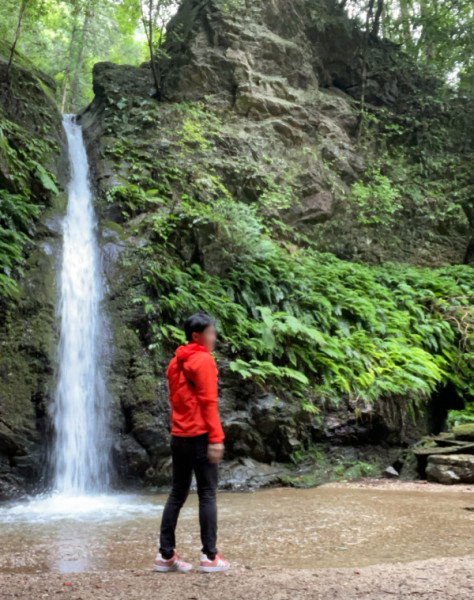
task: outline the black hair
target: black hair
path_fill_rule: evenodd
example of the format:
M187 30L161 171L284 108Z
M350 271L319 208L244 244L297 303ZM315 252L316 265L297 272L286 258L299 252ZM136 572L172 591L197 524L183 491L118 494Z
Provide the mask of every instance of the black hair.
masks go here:
M202 311L193 314L186 318L184 325L184 329L186 338L188 342L192 341L192 332L201 332L209 326L214 324L214 320L206 313Z

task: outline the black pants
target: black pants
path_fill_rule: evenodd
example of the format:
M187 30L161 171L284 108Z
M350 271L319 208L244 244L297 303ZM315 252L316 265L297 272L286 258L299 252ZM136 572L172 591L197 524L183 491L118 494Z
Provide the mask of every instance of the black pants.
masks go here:
M173 555L175 546L175 530L180 510L188 495L192 479L193 469L195 473L199 500L199 517L202 547L202 551L213 561L217 552L216 544L217 538L217 507L216 496L218 476L218 463L211 463L207 457L208 433L197 436L189 437L182 437L171 435L170 445L172 454L172 464L173 474L172 489L165 505L162 517L160 533L160 546L159 551L164 558L169 558Z

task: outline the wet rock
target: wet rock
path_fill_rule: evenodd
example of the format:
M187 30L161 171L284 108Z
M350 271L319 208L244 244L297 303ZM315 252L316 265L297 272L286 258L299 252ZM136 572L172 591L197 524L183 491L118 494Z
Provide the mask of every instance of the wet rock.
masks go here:
M251 456L261 461L270 460L274 454L270 449L265 447L262 437L249 420L247 415L237 414L228 420L223 420L222 424L226 438L226 445L234 456Z
M145 424L140 424L133 428L132 432L136 440L153 456L158 456L169 453L169 433L162 425L161 419L156 419L155 421Z
M16 499L20 499L26 496L26 493L22 485L11 476L12 475L7 474L7 475L0 477L0 501L6 501Z
M395 478L399 477L400 474L399 473L393 466L388 466L383 472L384 477L391 478Z
M283 477L289 473L289 467L276 463L267 464L259 462L250 458L240 458L233 461L222 462L219 467L219 489L236 491L245 490L251 490L256 488L274 485L281 485Z
M126 243L116 228L117 224L113 224L115 225L114 229L105 227L101 231L101 260L106 277L113 269L113 267L117 261L120 254L126 247Z
M352 401L342 399L338 408L325 411L320 420L313 419L311 425L311 435L314 442L329 442L335 445L351 445L356 444L379 443L383 445L401 445L413 443L426 433L426 417L421 411L416 415L415 422L408 421L404 414L402 406L398 405L395 397L389 400L393 405L392 410L388 410L386 405L381 402L375 405L369 403L356 407Z
M132 436L128 435L124 435L113 444L113 458L116 468L122 479L126 481L135 480L139 480L144 477L147 470L150 466L150 461L147 452L140 443Z
M48 422L47 409L53 398L56 342L55 313L56 294L55 271L60 253L61 221L66 201L65 190L67 167L67 160L63 153L65 137L55 95L56 84L53 79L39 70L21 52L15 52L11 75L14 85L4 85L10 48L8 43L0 40L0 99L1 117L10 120L15 126L2 141L0 152L0 186L14 193L19 193L18 181L30 191L30 201L40 205L39 217L32 228L32 242L25 245L23 273L18 275L19 298L9 304L2 299L0 311L0 499L19 497L33 490L41 479L46 460ZM58 194L46 188L35 176L30 161L24 163L16 159L14 149L29 154L24 141L27 137L35 149L35 159L57 177L59 190Z
M56 236L58 237L62 235L62 226L63 220L61 215L53 213L48 213L42 220L41 224L42 224L45 230L49 236ZM41 231L41 229L38 230Z
M474 483L474 455L468 454L454 454L450 455L429 455L426 470L426 474L428 481L434 481L445 484L466 483Z
M292 471L292 467L287 464L281 464L277 462L266 463L247 457L238 457L240 458L222 460L219 464L218 490L249 491L275 485L286 485L286 478ZM172 476L172 461L170 457L161 459L154 468L150 468L146 474L148 482L160 491L165 492L171 490ZM197 488L195 476L193 477L190 489L195 492Z
M254 389L251 396L246 400L242 400L242 391L234 390L231 388L236 395L229 402L229 390L225 386L227 399L222 421L226 438L225 442L230 456L247 456L267 463L273 460L284 461L288 459L291 453L300 447L305 437L305 424L309 422L309 415L303 411L297 403L283 400L272 394L263 394ZM236 401L244 403L245 409L237 410ZM230 412L231 416L225 416Z

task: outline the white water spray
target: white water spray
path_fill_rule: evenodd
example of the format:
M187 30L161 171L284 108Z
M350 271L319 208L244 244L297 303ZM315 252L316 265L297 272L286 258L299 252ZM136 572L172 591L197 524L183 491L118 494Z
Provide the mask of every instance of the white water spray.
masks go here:
M63 248L60 278L60 298L57 309L61 325L58 353L58 381L52 410L56 434L53 456L54 464L54 486L57 492L70 496L108 491L110 482L109 462L110 450L110 437L108 425L108 397L103 374L100 345L103 328L100 305L103 295L103 285L100 267L98 245L95 234L96 220L94 212L87 155L84 144L81 126L75 122L75 114L63 115L63 123L67 138L70 173L67 210L63 224Z
M80 125L75 122L75 115L63 115L63 123L67 138L70 169L67 212L63 221L63 248L61 269L59 275L60 295L57 307L57 315L61 326L57 357L58 375L54 401L50 405L56 433L52 458L54 467L54 489L50 492L0 506L0 529L24 522L35 523L64 522L66 536L72 523L91 521L102 522L135 517L140 514L153 514L159 506L138 495L118 493L111 489L109 403L103 370L105 366L101 350L106 325L100 306L104 291L100 264L88 162Z

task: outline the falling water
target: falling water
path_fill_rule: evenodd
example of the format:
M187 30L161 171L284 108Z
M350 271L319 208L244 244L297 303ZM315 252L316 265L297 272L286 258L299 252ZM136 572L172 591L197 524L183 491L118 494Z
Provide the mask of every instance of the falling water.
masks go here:
M0 506L0 538L3 527L25 522L36 523L61 523L63 536L81 534L83 527L76 527L77 523L113 521L129 517L133 519L140 514L154 514L158 505L147 501L139 495L120 493L113 489L111 457L110 406L104 375L108 363L102 350L109 330L108 324L100 309L104 293L99 250L95 233L97 222L94 213L88 163L80 125L75 121L75 115L63 115L63 123L67 138L70 173L67 210L63 222L63 245L61 269L58 274L59 289L57 311L60 335L57 351L57 384L54 401L49 405L55 428L55 435L51 464L54 474L53 489L49 492ZM81 569L80 562L75 565L67 560L54 568L61 570Z
M107 393L101 357L101 334L104 326L99 306L104 293L100 267L98 246L95 234L96 221L94 212L87 155L85 149L81 127L75 120L75 114L63 115L63 123L67 138L70 173L67 211L63 224L63 247L60 277L60 297L57 308L61 326L58 350L58 379L54 402L52 406L56 436L53 455L54 465L54 483L56 491L71 496L108 490L110 482L109 458L110 454L110 437L108 427Z

